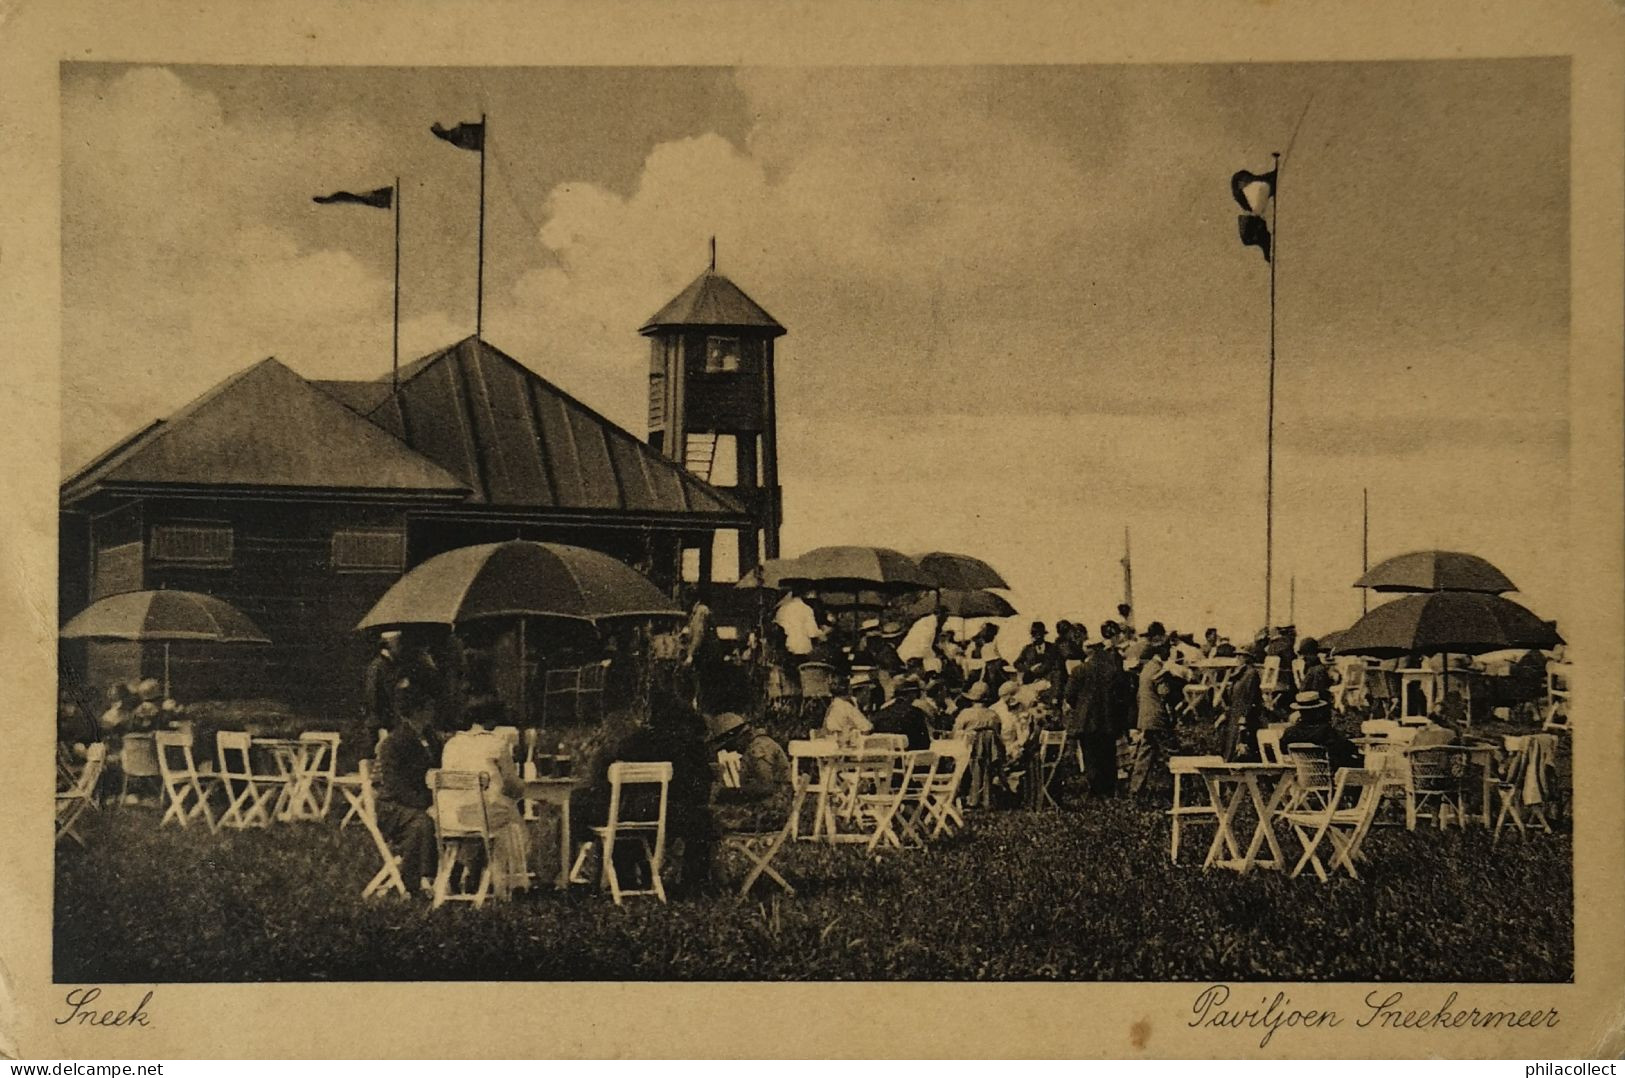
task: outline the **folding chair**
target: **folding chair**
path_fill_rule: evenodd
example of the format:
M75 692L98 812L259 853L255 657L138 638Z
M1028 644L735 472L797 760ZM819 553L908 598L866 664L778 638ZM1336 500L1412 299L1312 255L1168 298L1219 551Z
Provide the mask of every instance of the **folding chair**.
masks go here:
M1264 658L1260 673L1260 690L1267 708L1273 711L1277 706L1282 693L1281 680L1281 660L1279 655L1269 655Z
M1431 816L1439 828L1445 827L1445 808L1454 809L1458 825L1462 825L1461 812L1454 800L1459 792L1457 780L1452 771L1452 754L1446 749L1438 746L1410 747L1400 750L1405 758L1406 776L1406 830L1414 830L1420 817ZM1432 805L1431 813L1426 810Z
M1548 812L1556 787L1556 735L1506 736L1504 743L1508 753L1500 778L1496 785L1500 806L1493 833L1492 845L1498 844L1502 830L1509 818L1520 836L1527 834L1527 826L1537 824L1547 833L1553 832Z
M325 820L331 808L334 790L338 780L337 759L341 736L338 732L306 731L300 734L299 740L308 743L318 743L322 746L310 760L304 777L303 797L306 805L291 807L296 816L308 809L313 816Z
M761 832L732 831L722 834L722 847L740 852L752 865L742 883L738 893L741 899L747 896L753 886L764 874L779 884L787 895L794 896L796 890L772 865L773 860L792 834L810 785L810 778L804 774L792 774L792 799L784 825L777 830Z
M1271 765L1281 765L1285 763L1284 754L1281 744L1281 736L1287 728L1287 724L1270 724L1258 730L1256 736L1260 760Z
M673 770L670 762L617 762L611 763L607 772L611 790L607 819L604 826L591 828L599 840L601 851L600 886L610 888L615 904L622 905L624 896L652 895L664 904L666 898L661 873L665 847L668 793ZM643 852L649 874L649 886L642 888L623 887L614 857L617 843L623 839L635 840ZM646 815L622 818L624 790L636 786L658 786L657 812L651 817ZM583 847L572 876L578 871L588 848Z
M438 909L448 901L468 901L479 909L491 892L495 867L494 836L490 826L486 795L491 780L488 772L435 770L427 772L426 783L431 790L438 856L437 872L433 884L432 909ZM467 854L476 850L482 854L478 879L473 891L462 889L452 891L450 885L452 873L459 864L467 864ZM466 803L479 805L478 824L465 824L459 820L459 810Z
M1542 730L1569 730L1568 705L1570 694L1571 663L1547 663L1546 672L1546 703Z
M797 666L801 700L801 712L802 722L810 724L821 719L827 710L833 691L835 668L830 664L819 662L806 662Z
M878 783L857 795L857 816L869 825L870 832L866 850L872 854L883 842L901 850L911 838L923 846L924 840L908 816L903 813L905 806L919 801L937 766L937 754L927 750L905 752L900 763L889 776L889 783Z
M575 712L578 722L589 719L601 721L604 714L604 706L603 702L609 664L608 659L581 667L578 676L575 706Z
M216 826L242 829L255 826L268 827L272 821L272 812L287 781L284 776L256 773L253 768L251 736L245 732L221 731L216 734L219 780L225 791L227 806Z
M1288 811L1317 810L1325 805L1334 793L1334 780L1330 766L1328 750L1322 746L1304 743L1289 743L1286 748L1285 762L1294 766L1295 776Z
M364 888L362 894L364 899L393 890L406 898L410 894L400 873L401 858L390 848L378 825L375 796L371 772L371 761L363 759L359 762L353 789L348 785L340 785L346 797L351 800L352 811L372 839L383 864Z
M128 788L131 778L160 780L160 796L161 792L161 779L153 733L134 733L123 736L120 754L120 766L122 775L119 800L121 804L129 794Z
M86 759L71 788L55 793L55 840L60 842L64 835L71 838L82 847L86 846L84 839L75 829L76 824L87 808L92 805L105 766L106 746L100 742L88 746Z
M193 736L190 732L160 731L154 735L155 747L163 788L164 813L160 820L160 826L172 821L183 827L201 816L211 832L216 831L218 826L210 803L210 795L217 782L216 776L203 774L198 771L193 755Z
M1364 709L1367 705L1367 668L1363 661L1339 662L1338 667L1342 675L1342 680L1332 686L1331 693L1334 711L1341 714L1351 709Z
M1182 821L1189 817L1208 817L1217 820L1217 808L1211 803L1187 805L1182 803L1182 778L1193 776L1200 780L1200 768L1221 766L1225 763L1222 757L1215 755L1171 757L1168 764L1173 783L1172 804L1168 813L1171 823L1170 860L1177 865Z
M972 760L973 744L964 738L948 738L934 743L933 752L938 756L938 766L931 776L920 798L921 826L929 832L925 837L932 839L956 833L965 823L959 804L961 790Z
M1039 808L1047 806L1060 810L1060 805L1051 788L1064 757L1068 734L1064 730L1039 730L1037 753L1038 778L1037 789Z
M1322 808L1289 811L1282 814L1296 834L1304 852L1288 875L1295 878L1307 867L1312 867L1321 882L1327 882L1340 866L1353 878L1359 879L1355 863L1362 858L1362 846L1371 826L1381 794L1381 778L1375 773L1364 769L1344 768L1338 771L1332 795ZM1321 859L1319 852L1324 844L1332 847L1329 865ZM1359 790L1353 806L1342 807L1348 793Z
M735 789L740 787L741 780L740 771L742 760L742 754L734 751L721 750L717 754L718 775L722 786L726 788Z

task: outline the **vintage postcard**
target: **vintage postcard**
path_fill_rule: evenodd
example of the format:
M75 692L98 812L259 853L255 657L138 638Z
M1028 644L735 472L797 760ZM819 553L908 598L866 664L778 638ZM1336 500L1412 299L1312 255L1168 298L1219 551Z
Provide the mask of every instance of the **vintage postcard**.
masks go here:
M10 355L4 629L14 695L0 957L0 1047L12 1057L367 1056L1617 1056L1625 974L1621 928L1622 666L1621 9L1601 0L1544 6L723 4L11 5L2 18L0 277Z

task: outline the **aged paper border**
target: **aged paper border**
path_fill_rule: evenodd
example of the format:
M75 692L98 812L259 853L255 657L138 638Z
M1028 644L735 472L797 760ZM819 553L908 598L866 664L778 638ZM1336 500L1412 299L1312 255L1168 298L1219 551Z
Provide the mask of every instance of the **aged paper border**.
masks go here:
M0 784L0 1044L31 1058L459 1056L869 1056L1577 1056L1625 1051L1625 837L1625 763L1622 536L1622 145L1625 133L1625 9L1615 0L1440 2L1150 3L928 2L784 4L720 1L507 4L474 0L185 4L162 0L123 6L79 0L0 0L0 313L7 357L0 535L0 654L6 657L6 781ZM1572 595L1569 634L1581 669L1574 720L1585 748L1576 761L1576 979L1570 986L1459 985L1463 1006L1559 1009L1556 1029L1417 1033L1355 1028L1282 1032L1260 1053L1259 1031L1218 1032L1189 1029L1192 1002L1202 985L735 984L161 985L149 1005L151 1028L95 1030L54 1025L66 987L51 983L52 850L47 769L25 763L48 758L54 674L59 331L59 60L388 65L1022 63L1420 59L1560 54L1572 58ZM1370 985L1279 985L1298 1007L1332 1007L1353 1016ZM1409 1006L1437 1007L1450 986L1404 986Z

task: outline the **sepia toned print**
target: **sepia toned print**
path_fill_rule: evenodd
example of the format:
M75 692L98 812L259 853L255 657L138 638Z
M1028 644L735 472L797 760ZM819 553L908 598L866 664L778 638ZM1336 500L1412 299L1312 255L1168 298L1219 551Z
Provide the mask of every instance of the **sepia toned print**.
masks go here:
M1367 64L1024 68L372 70L76 65L64 67L65 442L72 462L61 488L61 786L54 963L60 981L544 979L1566 981L1574 971L1565 605L1567 419L1566 62L1556 59ZM184 906L192 931L163 931Z
M54 758L54 822L23 766L0 800L13 843L0 948L0 1048L18 1056L1503 1055L1610 1053L1619 977L1617 866L1619 663L1619 57L1584 11L1417 12L1409 24L1337 7L1219 11L867 8L519 11L334 7L83 20L72 3L8 14L0 169L10 189L0 279L17 354L7 539L18 715L57 705L57 742L18 722L17 760Z

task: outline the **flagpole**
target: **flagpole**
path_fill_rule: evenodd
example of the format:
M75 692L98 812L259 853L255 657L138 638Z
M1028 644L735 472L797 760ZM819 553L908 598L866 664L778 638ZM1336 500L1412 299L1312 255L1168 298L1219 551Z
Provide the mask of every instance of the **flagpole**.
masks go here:
M398 392L399 386L400 288L401 234L401 209L402 191L399 177L396 176L393 198L394 212L394 283L392 345L392 392Z
M1362 488L1362 579L1369 568L1369 548L1368 544L1369 528L1369 507L1368 488ZM1368 604L1369 588L1362 588L1362 616L1368 612Z
M1270 285L1269 358L1267 423L1266 508L1266 569L1264 619L1266 631L1272 626L1273 522L1273 483L1276 368L1276 267L1278 251L1277 210L1280 186L1280 153L1273 153L1275 180L1271 199L1270 246Z
M487 126L486 114L482 112L480 122L479 216L478 235L476 322L476 340L482 339L483 313L483 270L485 227L486 171L486 149L489 132Z

